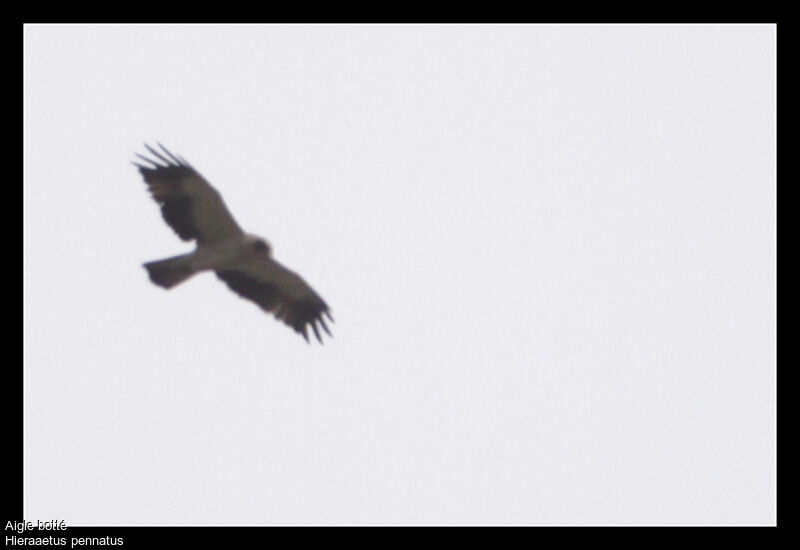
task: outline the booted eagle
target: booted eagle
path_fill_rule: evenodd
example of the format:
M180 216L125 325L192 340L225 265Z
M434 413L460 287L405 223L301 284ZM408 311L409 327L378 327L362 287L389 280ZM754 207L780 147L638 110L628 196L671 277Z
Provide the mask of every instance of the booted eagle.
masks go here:
M145 263L150 281L168 290L201 271L213 271L233 291L242 297L252 301L303 336L308 343L308 326L312 328L317 339L322 342L318 325L331 336L323 315L333 322L328 305L302 278L273 259L270 246L266 240L244 232L231 215L218 192L184 159L171 153L159 142L160 152L145 144L154 159L136 153L147 165L135 162L154 199L160 206L163 219L184 241L197 241L197 248L191 253Z

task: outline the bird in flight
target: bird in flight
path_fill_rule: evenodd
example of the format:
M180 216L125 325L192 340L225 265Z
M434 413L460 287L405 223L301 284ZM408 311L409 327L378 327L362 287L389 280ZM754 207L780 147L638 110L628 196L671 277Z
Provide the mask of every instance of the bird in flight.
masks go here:
M146 165L135 162L154 200L159 204L163 218L183 241L197 241L196 249L190 253L145 263L150 281L168 290L202 271L213 271L229 288L240 296L252 301L300 334L309 342L308 327L311 327L317 339L322 343L319 326L330 336L324 316L333 321L328 305L302 278L273 259L271 246L266 240L243 231L228 210L219 193L185 159L171 153L159 142L160 152L145 144L153 159L136 154Z

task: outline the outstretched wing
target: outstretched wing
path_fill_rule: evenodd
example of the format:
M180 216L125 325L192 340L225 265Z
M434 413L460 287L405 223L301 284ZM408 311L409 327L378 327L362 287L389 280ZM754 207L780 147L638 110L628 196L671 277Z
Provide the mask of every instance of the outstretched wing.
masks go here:
M185 160L172 154L160 144L163 154L145 144L148 151L154 156L156 160L137 154L139 158L153 166L147 166L134 162L142 175L155 201L160 205L163 218L182 240L196 240L200 243L207 243L244 235L242 231L226 207L219 193Z
M329 320L333 321L327 304L300 276L270 258L262 256L245 261L237 269L217 270L216 275L226 283L228 287L242 297L253 301L265 311L274 314L276 318L295 330L308 341L308 326L312 328L317 339L322 343L318 323L330 337L331 334L322 315L327 316Z

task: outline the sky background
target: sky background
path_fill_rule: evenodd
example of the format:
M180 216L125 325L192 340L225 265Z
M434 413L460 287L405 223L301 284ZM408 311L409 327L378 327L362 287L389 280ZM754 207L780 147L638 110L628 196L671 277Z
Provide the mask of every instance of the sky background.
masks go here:
M776 28L771 25L146 26L27 25L24 30L24 519L64 519L68 525L541 524L775 524L776 512ZM191 251L164 223L131 161L145 142L159 141L191 162L219 191L242 227L271 241L276 259L300 273L329 303L336 321L326 345L312 345L205 273L167 292L148 281L142 262Z

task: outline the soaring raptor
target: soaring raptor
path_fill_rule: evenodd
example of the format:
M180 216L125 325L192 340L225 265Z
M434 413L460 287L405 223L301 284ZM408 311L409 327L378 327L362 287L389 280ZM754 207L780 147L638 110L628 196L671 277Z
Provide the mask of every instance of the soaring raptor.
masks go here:
M160 143L161 152L145 144L154 159L136 154L146 165L135 162L154 199L160 206L163 219L184 241L197 241L196 249L190 253L143 264L152 282L168 290L199 272L211 270L237 294L252 301L303 336L308 343L308 326L312 328L317 339L323 343L318 326L331 336L323 316L333 321L328 305L302 278L273 259L270 245L265 239L244 232L227 209L219 193L184 159L171 153Z

